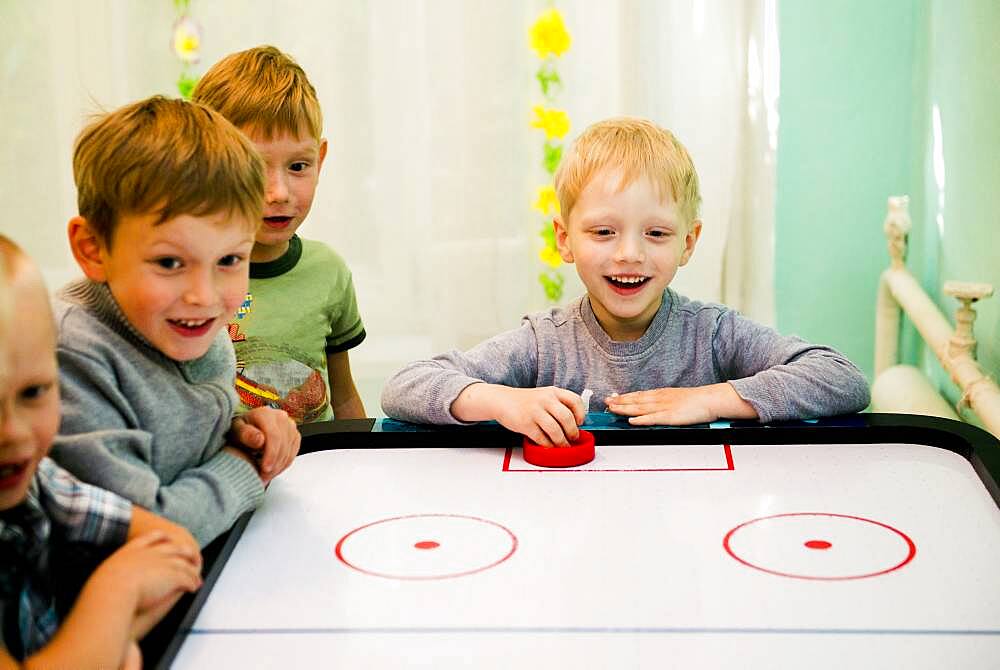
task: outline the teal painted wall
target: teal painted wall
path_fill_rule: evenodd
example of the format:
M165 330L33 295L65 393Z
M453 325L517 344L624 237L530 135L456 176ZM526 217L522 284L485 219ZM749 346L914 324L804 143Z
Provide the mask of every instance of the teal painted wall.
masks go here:
M956 301L942 294L939 287L948 279L988 282L1000 291L1000 163L1000 4L994 0L963 0L959 2L931 0L929 13L928 48L928 109L939 109L943 188L939 187L933 160L933 124L929 124L925 174L924 207L927 214L922 222L928 251L939 258L936 268L925 268L928 290L952 321ZM977 304L976 332L980 362L995 379L1000 378L1000 294ZM957 393L930 355L923 360L953 402Z
M775 279L776 323L781 332L832 345L845 353L870 375L873 367L874 298L879 276L888 260L882 227L888 195L913 192L920 179L921 147L914 143L923 93L922 77L914 75L921 61L918 25L922 25L923 5L906 0L871 2L867 0L799 0L779 3L779 35L781 54L775 238ZM921 199L910 208L915 218L919 215Z
M994 0L841 1L798 0L780 3L781 85L776 207L776 312L778 329L837 346L863 367L870 379L873 364L874 298L880 273L888 263L882 226L888 195L909 193L913 223L907 265L952 323L956 303L940 290L946 279L988 282L1000 288L1000 210L996 193L1000 191L1000 56L1000 4ZM981 363L994 378L1000 376L1000 300L1000 295L979 303L976 329ZM958 394L908 323L903 325L903 362L920 363L953 402Z

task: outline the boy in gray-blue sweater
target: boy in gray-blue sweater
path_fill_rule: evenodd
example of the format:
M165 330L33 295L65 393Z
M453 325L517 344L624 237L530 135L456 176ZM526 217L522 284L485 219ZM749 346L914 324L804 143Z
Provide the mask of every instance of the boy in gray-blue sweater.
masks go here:
M566 306L527 316L519 329L498 335L466 352L454 351L406 366L386 383L382 397L383 410L391 417L417 422L454 423L494 420L542 445L564 445L578 437L578 428L588 410L578 392L592 389L601 409L627 416L633 425L705 423L721 418L773 421L857 412L869 403L869 390L861 371L846 358L832 349L784 336L721 305L694 302L667 288L678 269L689 261L701 232L699 181L689 153L671 133L644 119L618 118L594 124L581 135L564 158L554 180L561 211L554 221L557 248L564 262L574 263L588 293Z
M52 456L80 479L112 491L187 528L203 546L230 527L238 517L261 502L265 484L289 465L300 447L296 425L284 411L261 407L236 418L235 357L225 326L244 301L248 284L249 257L263 204L263 162L252 143L218 113L192 102L153 97L108 113L83 130L75 145L74 168L80 214L68 222L70 248L86 277L60 290L56 310L63 418Z

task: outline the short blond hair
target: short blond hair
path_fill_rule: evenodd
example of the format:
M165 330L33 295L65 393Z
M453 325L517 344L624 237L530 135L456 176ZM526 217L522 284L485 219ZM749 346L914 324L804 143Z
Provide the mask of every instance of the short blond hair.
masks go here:
M322 136L322 112L316 93L305 72L292 58L273 46L264 45L229 55L211 67L200 79L193 92L193 99L214 108L238 127L250 133L259 133L268 140L283 130L300 139L303 130L319 141Z
M661 198L669 194L677 204L687 226L697 218L701 201L698 177L692 160L686 148L667 130L646 119L627 117L619 117L600 121L590 126L577 138L563 158L555 176L555 186L562 216L567 219L581 192L596 174L608 168L620 171L619 191L626 188L640 177L646 177L655 185Z
M28 256L19 245L6 235L0 234L0 284L12 279L15 275L19 265L29 260Z
M74 179L77 187L79 212L102 242L110 246L120 216L159 212L159 224L182 214L201 216L222 212L240 213L255 230L262 218L264 195L264 163L253 144L221 115L205 106L178 99L154 96L100 116L87 126L77 138L73 160Z

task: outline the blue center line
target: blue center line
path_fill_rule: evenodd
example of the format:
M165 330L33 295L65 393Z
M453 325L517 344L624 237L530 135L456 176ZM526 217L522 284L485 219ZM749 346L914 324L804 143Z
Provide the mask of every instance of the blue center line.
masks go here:
M272 635L402 634L668 634L728 634L821 635L919 635L942 636L1000 636L1000 629L900 629L798 628L672 627L369 627L365 628L345 627L318 627L314 628L235 628L229 629L193 628L188 631L192 635L244 635L249 634Z

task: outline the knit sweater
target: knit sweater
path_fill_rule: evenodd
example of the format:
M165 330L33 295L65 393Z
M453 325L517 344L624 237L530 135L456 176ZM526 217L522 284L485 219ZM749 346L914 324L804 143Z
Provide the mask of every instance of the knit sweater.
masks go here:
M454 351L407 365L384 384L382 406L387 416L415 422L441 424L461 423L451 412L451 404L469 384L484 382L522 388L555 386L581 393L586 387L594 391L589 410L603 412L608 395L668 387L691 387L726 382L757 411L761 422L818 417L860 411L869 403L869 390L862 372L843 355L828 347L810 344L796 337L786 337L722 305L694 302L667 288L661 306L642 337L634 341L613 341L599 324L586 294L568 305L524 317L520 328L495 336L466 352Z
M67 285L58 293L55 309L59 333L57 346L63 411L60 433L53 444L52 457L81 480L112 491L189 529L202 547L229 528L241 514L255 508L263 498L263 485L253 466L243 459L221 450L237 404L234 390L235 358L227 333L222 330L203 357L185 362L174 361L149 344L128 322L105 284L82 280Z

